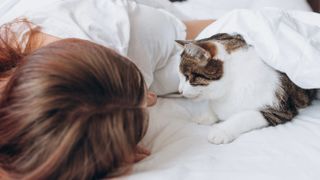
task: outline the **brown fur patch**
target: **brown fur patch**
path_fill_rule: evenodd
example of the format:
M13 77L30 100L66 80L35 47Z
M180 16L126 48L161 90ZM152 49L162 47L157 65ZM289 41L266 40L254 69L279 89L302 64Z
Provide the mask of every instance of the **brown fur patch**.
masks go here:
M199 40L199 44L200 43L212 40L215 41L219 42L219 43L223 44L226 50L229 54L236 50L240 48L248 47L247 43L246 42L242 36L238 34L234 35L232 35L225 33L220 33L218 34L217 34L205 39Z
M317 90L306 90L301 88L296 85L290 80L286 74L282 73L281 74L281 85L280 89L276 92L276 95L279 101L279 105L278 107L274 107L268 106L262 109L261 112L270 125L274 126L280 124L282 124L293 119L298 113L298 109L306 107L310 105L313 99L315 99L316 91Z
M189 80L190 84L194 86L200 85L204 86L209 85L210 81L215 80L217 80L221 78L223 74L223 63L221 60L215 59L209 59L207 60L205 65L196 60L192 57L185 53L182 53L181 58L182 59L179 68L180 68L180 72L186 77L186 80Z

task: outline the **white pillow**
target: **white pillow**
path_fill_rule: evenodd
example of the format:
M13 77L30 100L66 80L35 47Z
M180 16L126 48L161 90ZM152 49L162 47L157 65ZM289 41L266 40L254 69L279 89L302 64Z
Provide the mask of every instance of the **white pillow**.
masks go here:
M158 94L164 94L177 91L179 82L177 72L172 65L174 65L179 59L177 46L174 40L179 39L185 39L186 33L186 27L177 17L162 9L158 9L145 5L139 4L129 12L130 24L130 38L128 52L128 57L132 59L137 65L143 73L148 86L149 87Z

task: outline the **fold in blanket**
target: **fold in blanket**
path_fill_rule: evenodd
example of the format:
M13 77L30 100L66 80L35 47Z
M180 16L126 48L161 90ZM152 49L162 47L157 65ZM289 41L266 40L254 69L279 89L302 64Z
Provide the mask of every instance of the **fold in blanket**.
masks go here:
M299 86L306 89L320 89L320 15L312 12L294 11L288 11L272 8L267 8L259 10L236 10L231 12L208 27L197 37L199 39L208 37L214 34L223 32L228 33L238 33L243 35L243 36L249 44L253 45L259 55L265 63L278 70L287 74L291 80Z

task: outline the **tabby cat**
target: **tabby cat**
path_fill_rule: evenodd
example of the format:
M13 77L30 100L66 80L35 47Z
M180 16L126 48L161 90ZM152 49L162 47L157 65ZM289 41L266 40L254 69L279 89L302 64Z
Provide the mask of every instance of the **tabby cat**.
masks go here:
M216 144L229 143L244 133L256 129L268 126L275 126L292 120L298 113L298 109L308 106L315 97L316 91L303 89L294 84L287 75L272 68L263 62L257 54L253 46L247 44L243 37L238 34L232 34L220 33L208 38L194 41L187 41L177 40L178 43L183 46L183 50L179 67L180 81L179 90L185 97L189 98L206 99L210 101L210 105L214 115L209 114L201 117L201 121L205 123L216 123L219 119L220 122L213 125L208 136L208 140L212 143Z

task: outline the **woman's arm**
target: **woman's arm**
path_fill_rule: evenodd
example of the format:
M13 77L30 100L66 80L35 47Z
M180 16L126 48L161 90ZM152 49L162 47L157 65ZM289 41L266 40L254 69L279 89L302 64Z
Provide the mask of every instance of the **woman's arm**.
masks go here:
M198 20L184 21L184 25L185 24L187 28L186 33L187 31L187 35L186 39L188 40L192 40L195 39L200 32L209 25L215 21L216 20L209 19L207 20Z

